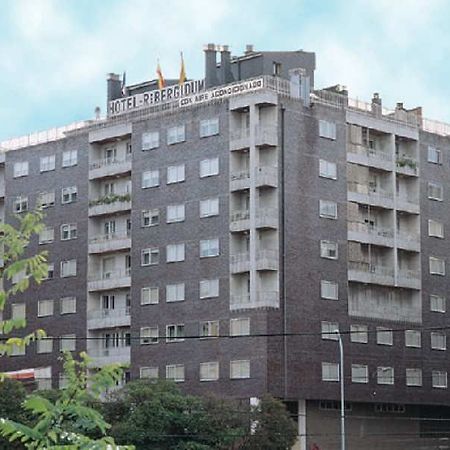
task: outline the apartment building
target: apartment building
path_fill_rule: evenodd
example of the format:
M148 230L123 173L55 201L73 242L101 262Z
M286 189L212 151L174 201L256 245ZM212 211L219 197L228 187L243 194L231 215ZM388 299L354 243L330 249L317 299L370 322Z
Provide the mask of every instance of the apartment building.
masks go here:
M344 345L344 380L349 448L432 448L449 434L450 400L447 378L450 367L447 350L448 318L446 302L450 284L446 269L450 247L447 237L450 213L450 126L423 118L421 108L387 110L377 93L369 103L353 100L342 86L314 89L315 54L306 52L259 52L248 46L244 55L232 58L227 47L205 46L205 79L179 85L173 80L161 91L154 80L123 88L118 75L110 74L107 81L108 117L3 143L0 158L0 212L7 223L15 223L15 216L38 207L44 209L46 229L26 249L31 253L44 249L49 251L49 277L43 284L15 297L3 316L28 318L28 330L44 328L50 337L1 360L1 371L31 370L40 387L64 385L59 358L61 350L89 351L95 368L114 361L129 364L126 379L165 377L176 381L188 392L199 394L207 392L246 399L257 398L268 392L285 401L299 425L299 449L339 449L339 330Z

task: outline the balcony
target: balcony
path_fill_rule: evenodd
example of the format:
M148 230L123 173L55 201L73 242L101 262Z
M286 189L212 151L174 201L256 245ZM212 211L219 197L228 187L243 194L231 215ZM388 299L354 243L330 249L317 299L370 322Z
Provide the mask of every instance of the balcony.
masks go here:
M267 229L278 229L278 210L275 208L257 208L256 213L256 222L255 224L256 228Z
M418 176L419 172L418 167L418 163L416 159L408 157L402 156L404 157L397 157L396 162L396 171L399 173L410 176Z
M230 310L238 310L258 308L279 308L279 291L257 291L253 300L250 295L251 294L231 295L230 300Z
M348 280L358 282L369 284L390 285L394 285L394 269L389 267L371 264L361 261L348 261Z
M251 271L250 270L250 258L249 251L245 253L235 254L230 256L230 272L233 274L247 272Z
M421 288L421 272L418 270L411 270L399 269L397 275L397 279L396 286L406 288L420 290Z
M278 131L276 126L270 125L258 125L255 129L255 142L256 146L261 147L270 147L278 145Z
M250 214L249 210L237 210L232 212L230 216L230 232L239 232L247 230L250 228Z
M111 364L130 364L130 346L124 346L122 347L95 348L87 351L88 354L93 360L91 364L94 367L100 367Z
M0 185L0 198L6 197L5 196L5 186L4 182L1 182Z
M369 224L360 222L348 222L348 240L353 241L372 244L381 246L390 247L394 247L393 231L389 229L376 226L370 226Z
M245 190L250 188L250 174L248 170L244 171L231 172L231 178L230 189L232 192L240 190Z
M256 187L278 187L278 168L270 166L262 166L256 168L255 171L256 183Z
M380 188L375 188L366 184L355 182L348 182L348 200L359 203L366 204L373 206L378 206L389 209L393 209L393 194Z
M89 171L89 178L90 180L114 176L131 173L131 167L132 163L131 158L131 154L127 154L125 158L121 159L113 158L108 158L97 161L90 164Z
M250 130L247 126L243 128L238 128L230 132L230 151L237 151L241 150L248 149L250 145Z
M120 194L113 194L98 198L99 199L91 200L89 202L89 217L95 216L99 216L112 214L123 211L127 211L131 210L131 193L122 193Z
M256 252L256 270L265 271L274 271L278 270L279 266L279 254L277 250L272 250L268 249L266 250L260 250Z
M397 247L402 249L416 252L420 252L420 238L419 234L412 233L398 232L397 235Z
M120 327L126 326L130 326L130 308L119 308L117 309L104 309L88 311L87 314L87 326L89 330L98 329Z
M112 271L92 276L88 281L88 290L92 292L93 291L100 291L113 289L128 288L131 286L131 269L121 270Z
M89 246L88 250L90 254L94 254L112 252L122 250L126 250L131 248L131 238L129 233L109 233L111 234L101 235L94 237L89 240Z
M419 202L418 198L413 198L408 196L402 195L398 195L396 199L396 205L397 209L405 211L414 214L419 214L420 211Z
M382 170L391 171L393 170L393 159L391 154L365 146L350 143L348 146L348 150L347 157L348 162L371 167L375 167Z

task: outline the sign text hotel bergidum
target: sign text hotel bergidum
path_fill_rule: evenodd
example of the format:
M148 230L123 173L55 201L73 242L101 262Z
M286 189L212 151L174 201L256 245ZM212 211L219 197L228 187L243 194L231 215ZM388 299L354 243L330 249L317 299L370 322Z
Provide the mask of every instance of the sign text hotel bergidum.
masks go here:
M220 99L261 89L264 87L264 78L260 78L244 81L206 90L204 88L204 80L194 80L186 82L180 85L174 85L158 90L154 90L114 100L109 102L109 116L115 116L135 110L170 102L178 101L178 106L183 107Z

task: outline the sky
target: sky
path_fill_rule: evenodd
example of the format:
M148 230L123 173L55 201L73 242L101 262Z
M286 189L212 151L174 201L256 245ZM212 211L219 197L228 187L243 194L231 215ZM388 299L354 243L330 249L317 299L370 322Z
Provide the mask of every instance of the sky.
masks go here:
M127 85L155 78L158 57L165 78L178 78L180 66L180 50L184 53L187 75L194 79L203 78L203 45L209 42L230 46L233 55L242 54L246 44L253 44L256 50L303 50L316 52L316 89L340 83L348 87L351 97L370 100L374 91L380 93L384 106L391 107L400 101L407 107L423 106L425 117L450 122L450 110L446 101L450 96L450 1L443 0L191 0L0 0L0 141L7 139L93 117L96 105L106 112L106 74L127 72Z

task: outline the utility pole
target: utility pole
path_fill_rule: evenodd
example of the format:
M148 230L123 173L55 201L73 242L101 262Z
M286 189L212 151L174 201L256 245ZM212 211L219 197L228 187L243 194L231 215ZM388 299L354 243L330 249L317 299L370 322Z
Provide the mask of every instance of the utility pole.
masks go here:
M344 399L345 401L344 390L344 357L343 344L341 335L339 331L337 331L338 335L339 344L340 360L340 387L341 409L341 450L345 450L346 446L345 445L345 404Z

